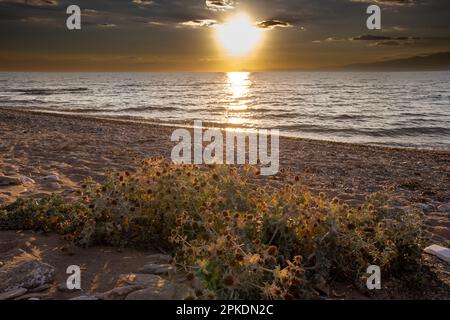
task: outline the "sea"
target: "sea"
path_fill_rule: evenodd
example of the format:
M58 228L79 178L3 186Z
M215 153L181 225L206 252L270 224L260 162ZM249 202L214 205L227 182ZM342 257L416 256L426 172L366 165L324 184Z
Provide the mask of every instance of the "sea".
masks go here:
M6 72L0 73L0 107L4 107L48 112L118 118L169 124L192 125L194 120L202 120L205 126L262 129L278 129L282 135L323 140L387 146L450 150L450 72L266 72L194 73L42 73Z

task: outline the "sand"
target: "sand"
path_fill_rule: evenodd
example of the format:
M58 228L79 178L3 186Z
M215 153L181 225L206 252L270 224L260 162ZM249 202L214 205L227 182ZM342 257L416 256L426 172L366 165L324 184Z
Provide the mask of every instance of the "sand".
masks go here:
M56 192L69 200L76 197L81 182L89 175L100 182L107 172L133 170L143 158L158 156L170 157L170 153L175 144L170 139L174 127L122 120L106 119L66 115L49 114L0 108L0 175L21 179L20 183L0 187L0 205L9 203L20 197L40 197ZM416 208L423 211L430 238L427 244L450 245L450 152L380 147L289 138L280 138L280 167L300 176L304 187L315 193L324 192L330 197L337 196L355 206L362 202L368 194L379 191L386 191L390 194L392 204L401 207ZM87 278L89 288L98 285L105 290L110 288L115 275L133 271L133 266L142 263L143 253L130 252L119 253L103 248L95 248L79 252L72 260L81 264L89 264L92 271ZM0 235L0 242L20 240L15 246L17 250L25 246L34 246L34 252L51 252L44 258L57 265L61 260L60 273L68 262L59 249L62 245L56 236L49 238L31 233L15 233L2 231ZM450 285L450 267L433 257L427 257L430 266L435 269L439 278ZM114 276L104 280L97 280L105 264L113 266L107 273ZM283 177L274 179L265 179L271 183L283 183ZM131 257L125 269L121 264L127 256ZM6 261L8 257L5 252L0 252L0 260ZM95 258L100 251L102 258L98 262Z
M31 178L35 183L25 181L18 185L0 186L0 203L8 203L19 197L37 197L55 192L69 198L75 196L80 183L89 175L100 182L108 171L133 170L145 157L162 156L169 158L175 143L169 140L174 127L119 120L60 115L0 109L0 175ZM324 192L330 197L337 196L353 205L361 203L368 194L379 191L388 191L395 206L420 208L424 212L435 242L444 246L450 244L450 152L380 147L290 138L280 138L280 158L281 168L289 168L300 177L305 187L315 193ZM58 182L51 177L58 176Z

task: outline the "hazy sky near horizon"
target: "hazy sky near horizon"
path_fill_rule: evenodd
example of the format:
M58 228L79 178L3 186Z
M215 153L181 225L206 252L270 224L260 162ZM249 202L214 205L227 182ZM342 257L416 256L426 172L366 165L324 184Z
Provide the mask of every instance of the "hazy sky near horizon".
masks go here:
M450 1L433 0L281 0L46 0L0 0L0 70L63 71L223 71L237 70L308 69L405 57L417 54L450 51ZM230 56L219 43L215 28L239 13L246 13L263 32L263 41L247 55L238 57ZM66 27L66 8L72 4L80 5L82 12L82 31L69 31ZM366 27L366 8L371 4L378 4L382 9L382 30L369 31Z

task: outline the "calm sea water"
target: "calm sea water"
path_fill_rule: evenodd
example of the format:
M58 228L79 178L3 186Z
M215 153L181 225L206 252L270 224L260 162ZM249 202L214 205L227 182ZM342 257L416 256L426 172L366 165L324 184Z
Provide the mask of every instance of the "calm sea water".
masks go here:
M37 110L105 116L141 118L161 122L193 123L197 119L211 125L248 127L253 128L276 128L286 135L337 141L428 148L450 149L450 72L384 73L322 73L281 72L277 73L0 73L0 106Z

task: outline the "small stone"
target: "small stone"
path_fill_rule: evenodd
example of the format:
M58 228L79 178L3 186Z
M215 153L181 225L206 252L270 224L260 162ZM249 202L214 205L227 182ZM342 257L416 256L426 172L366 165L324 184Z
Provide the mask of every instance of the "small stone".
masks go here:
M440 205L438 208L438 211L448 213L450 213L450 204L442 204L444 205Z
M15 300L29 300L31 299L36 300L47 299L51 296L47 293L28 293L26 294L21 296L14 299Z
M124 300L127 295L134 291L136 291L144 288L142 286L134 285L130 285L128 286L127 286L115 288L111 290L101 294L95 295L101 300Z
M119 287L132 285L137 286L145 287L153 285L154 283L158 281L163 278L153 274L126 274L120 276L118 281L117 282L116 286Z
M80 296L69 299L70 300L86 301L95 300L99 300L98 298L94 296L83 295L81 296Z
M14 289L1 294L0 295L0 300L8 300L13 299L17 297L21 296L27 293L28 290L24 288L16 288L18 289Z
M42 180L52 182L59 182L60 180L59 176L57 175L50 175L43 177Z
M24 176L22 176L21 179L22 184L35 184L35 181L32 179L28 177Z
M0 186L6 186L17 185L21 185L22 183L21 179L16 177L8 176L0 176Z
M425 252L432 255L436 256L441 259L447 262L448 263L450 263L450 249L442 247L438 245L432 245L424 249Z
M81 290L79 289L69 289L67 286L66 282L64 282L57 285L57 290L61 292L75 292Z
M0 292L2 291L11 290L19 288L33 289L49 283L53 281L55 270L52 266L34 259L22 260L12 263L6 265L0 269Z
M126 298L126 300L182 300L186 298L190 293L190 289L186 285L182 284L177 284L168 281L162 278L160 279L147 288L132 292Z
M52 286L51 284L45 284L36 288L32 289L29 290L29 293L39 293L47 290L53 287Z
M150 260L150 262L155 262L159 263L168 264L172 261L172 257L170 255L158 254L154 254L146 257L146 258Z
M172 265L166 264L161 265L159 264L146 264L138 271L142 273L143 273L159 275L167 275L174 270L174 267Z

